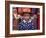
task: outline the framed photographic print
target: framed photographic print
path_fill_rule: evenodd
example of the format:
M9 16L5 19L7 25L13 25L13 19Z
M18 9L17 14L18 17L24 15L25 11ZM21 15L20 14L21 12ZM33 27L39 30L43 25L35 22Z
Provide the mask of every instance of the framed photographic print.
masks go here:
M44 3L40 3L32 2L25 2L11 1L5 1L5 13L6 11L5 16L5 36L8 37L13 37L22 36L26 36L39 35L44 35L45 34L45 30L44 32L45 29L45 25L44 27L45 23L45 13L44 10L45 10L44 6L45 8Z

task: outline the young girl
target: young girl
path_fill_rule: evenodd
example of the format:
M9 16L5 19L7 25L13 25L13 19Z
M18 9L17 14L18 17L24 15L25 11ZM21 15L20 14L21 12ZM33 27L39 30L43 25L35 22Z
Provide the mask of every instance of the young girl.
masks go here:
M36 30L37 28L36 21L35 23L34 17L32 20L30 14L29 13L25 13L24 12L23 17L21 21L18 26L19 26L19 30Z

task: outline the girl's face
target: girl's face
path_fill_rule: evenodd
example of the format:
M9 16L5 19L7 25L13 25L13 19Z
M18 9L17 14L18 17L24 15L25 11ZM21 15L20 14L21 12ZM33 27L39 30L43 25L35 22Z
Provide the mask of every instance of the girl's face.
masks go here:
M30 16L30 14L24 14L23 18L26 20L28 20Z

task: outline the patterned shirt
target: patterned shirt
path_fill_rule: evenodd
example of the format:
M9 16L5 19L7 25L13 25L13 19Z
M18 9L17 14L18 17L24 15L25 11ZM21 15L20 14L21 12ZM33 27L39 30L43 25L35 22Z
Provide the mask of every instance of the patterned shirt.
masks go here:
M24 20L19 23L19 30L36 30L37 28L37 26L34 21L30 19L27 23L25 20Z

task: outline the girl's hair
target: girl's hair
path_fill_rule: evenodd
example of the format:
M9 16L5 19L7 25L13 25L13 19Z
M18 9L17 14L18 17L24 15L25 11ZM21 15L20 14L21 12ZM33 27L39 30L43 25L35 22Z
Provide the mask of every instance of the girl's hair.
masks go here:
M32 14L28 12L24 12L23 14L22 12L22 17L24 14L28 14L30 15Z

